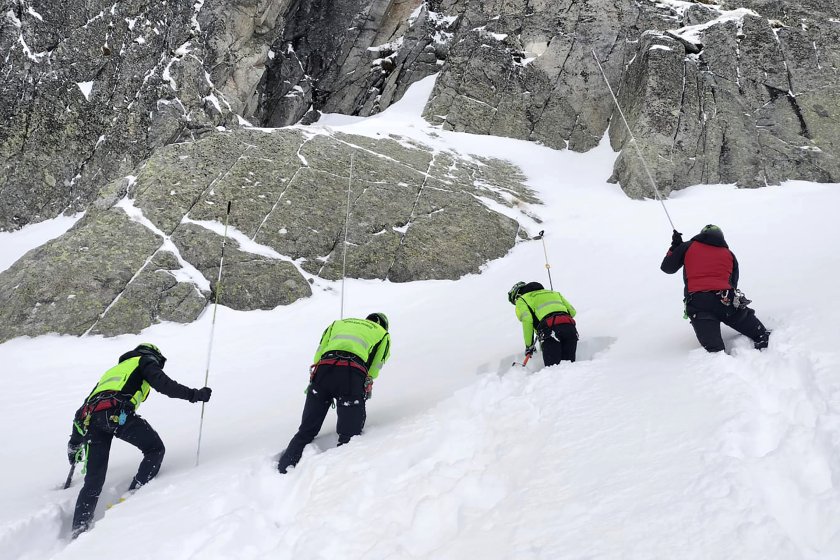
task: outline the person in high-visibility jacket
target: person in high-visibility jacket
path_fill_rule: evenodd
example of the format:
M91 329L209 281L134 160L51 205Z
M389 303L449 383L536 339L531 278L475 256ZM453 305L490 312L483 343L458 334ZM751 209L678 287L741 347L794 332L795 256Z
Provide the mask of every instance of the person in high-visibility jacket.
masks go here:
M517 282L508 293L509 302L515 305L516 315L521 323L526 350L526 355L531 356L535 350L535 336L539 340L545 366L555 365L561 361L575 361L578 335L574 318L576 310L559 292L547 290L538 282Z
M197 402L209 401L212 392L210 388L193 389L180 384L168 377L162 369L166 360L156 345L144 343L119 357L117 365L105 372L75 416L68 448L68 459L72 465L81 460L85 461L86 475L76 503L72 526L73 538L90 528L93 516L106 476L112 439L116 437L140 449L144 456L138 470L129 487L129 491L133 491L150 481L159 471L165 451L161 438L145 419L136 414L137 409L153 388L167 396Z
M338 445L346 444L353 436L361 434L366 418L366 402L372 395L373 380L378 377L380 369L390 356L390 340L388 318L382 313L372 313L364 319L351 318L334 321L323 333L310 370L310 381L307 391L300 427L279 459L278 470L284 474L299 462L305 446L312 442L319 432L330 407L336 404Z

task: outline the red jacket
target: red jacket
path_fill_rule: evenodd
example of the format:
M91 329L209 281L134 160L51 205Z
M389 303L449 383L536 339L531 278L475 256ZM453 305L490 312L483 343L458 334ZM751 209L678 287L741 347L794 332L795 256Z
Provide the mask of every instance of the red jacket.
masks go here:
M722 235L718 230L699 234L690 240L670 248L661 265L661 270L669 274L676 273L682 266L685 285L685 295L698 292L726 290L737 288L738 278L738 263L736 257L729 249Z

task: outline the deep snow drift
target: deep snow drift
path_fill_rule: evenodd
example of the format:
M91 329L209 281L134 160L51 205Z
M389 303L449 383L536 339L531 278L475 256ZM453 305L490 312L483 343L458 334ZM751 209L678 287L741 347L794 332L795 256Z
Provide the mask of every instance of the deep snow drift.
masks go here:
M402 102L372 119L326 116L320 127L371 135L403 134L441 149L506 158L520 166L545 204L522 208L543 221L523 224L531 236L543 228L554 284L577 308L581 341L578 363L539 369L539 354L526 369L509 366L523 351L519 326L505 293L516 280L547 282L541 242L520 242L508 256L463 279L404 284L348 280L344 289L348 316L384 311L392 321L393 353L375 386L365 433L346 446L324 452L335 444L333 413L296 470L283 477L274 470L275 459L298 425L309 364L324 326L339 316L340 284L316 280L313 298L268 312L236 312L219 307L210 375L213 397L206 409L200 467L194 467L200 406L152 394L139 411L157 429L168 448L161 475L126 502L104 512L104 506L124 491L139 462L139 452L121 441L113 445L108 478L94 529L70 544L67 539L80 477L69 490L59 490L68 470L64 452L72 415L93 384L122 352L145 340L157 343L168 357L167 373L188 386L203 385L211 312L192 325L158 324L138 336L17 339L0 345L4 445L0 447L0 558L138 558L547 559L827 559L840 557L840 353L836 323L840 304L834 288L840 268L835 212L840 206L839 186L795 183L749 191L727 186L696 187L674 194L665 204L686 239L710 222L721 226L741 265L741 287L773 335L765 353L724 327L729 354L710 355L700 349L682 312L682 280L657 269L670 241L670 228L658 201L629 201L617 186L606 183L615 155L606 142L588 154L559 152L514 140L456 134L433 129L417 116L432 87L433 77L413 86ZM62 219L0 236L0 265L6 267L28 249L65 230L73 220Z

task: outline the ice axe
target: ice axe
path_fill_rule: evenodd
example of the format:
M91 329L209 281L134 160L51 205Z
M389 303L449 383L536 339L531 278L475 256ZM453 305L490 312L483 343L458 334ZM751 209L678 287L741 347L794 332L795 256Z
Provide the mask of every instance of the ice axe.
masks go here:
M70 468L68 475L64 484L64 489L66 489L70 487L74 473L76 464L74 463L73 463Z
M523 362L521 363L514 361L511 366L521 365L523 367L525 367L526 366L532 354L526 353Z

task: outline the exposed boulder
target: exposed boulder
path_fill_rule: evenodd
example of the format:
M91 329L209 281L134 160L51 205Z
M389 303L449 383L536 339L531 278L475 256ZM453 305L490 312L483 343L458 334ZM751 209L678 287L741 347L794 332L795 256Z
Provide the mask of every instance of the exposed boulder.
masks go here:
M222 134L194 143L173 145L162 150L137 172L136 202L165 232L175 231L186 213L193 220L220 220L227 199L235 201L230 224L253 241L297 262L305 272L331 279L339 277L348 185L351 195L348 259L348 275L363 278L389 278L400 281L428 278L454 278L476 271L489 260L503 256L514 244L519 225L508 217L489 217L483 199L510 206L517 200L536 202L518 169L502 161L465 158L453 153L434 153L430 148L395 138L376 139L342 134L309 134L298 129L282 129L271 132L246 130ZM416 244L425 243L420 233L426 231L443 244L453 240L437 227L450 221L481 232L480 236L493 241L473 239L467 246L470 259L444 253L438 257L449 264L432 270L425 265L429 255L408 256ZM418 274L390 273L394 264L416 270ZM350 178L351 154L353 166L352 184Z
M734 183L746 187L757 187L792 179L828 182L840 181L840 127L840 98L835 94L840 82L833 68L837 61L819 59L821 49L830 35L798 27L776 27L768 19L746 10L737 10L706 23L677 30L676 35L703 46L696 56L684 51L685 42L648 32L640 40L640 52L628 68L619 98L633 127L641 149L663 193L695 183ZM632 196L653 196L652 188L638 158L628 143L629 138L621 121L614 120L610 131L614 147L625 147L617 161L613 178ZM840 41L840 25L833 38Z
M90 330L90 334L101 334L107 336L113 336L126 333L138 333L145 328L159 321L169 321L183 323L193 322L205 308L208 293L202 293L196 285L190 282L179 281L179 273L182 267L175 255L168 251L162 250L157 252L135 278L131 280L119 296Z
M369 116L393 104L417 79L440 73L424 116L447 129L528 139L558 149L588 150L600 141L608 127L613 148L623 151L612 176L633 196L650 196L647 180L623 132L592 52L596 53L624 105L647 161L665 191L704 181L758 186L792 178L837 182L838 172L838 51L840 7L831 0L719 0L661 2L656 0L563 0L555 2L516 0L245 0L186 3L43 1L35 8L22 0L7 0L0 11L0 48L4 54L0 99L0 229L11 229L70 210L84 210L105 183L130 173L159 146L198 138L220 127L232 129L245 120L265 127L314 122L324 111ZM678 117L663 122L663 109ZM658 72L683 79L662 80Z
M148 259L160 247L160 240L144 226L132 221L122 209L115 208L104 211L91 211L70 230L62 236L28 253L0 275L0 341L23 335L34 336L51 332L80 335L92 328L111 304L115 302L138 271L144 268Z
M216 132L197 141L174 144L159 149L133 174L104 187L86 216L64 235L27 254L0 276L0 340L49 332L110 335L138 331L160 321L188 322L196 319L218 291L222 304L237 310L270 309L311 295L307 277L340 278L349 186L350 190L347 275L359 278L386 278L399 282L423 279L458 278L505 254L520 236L518 221L495 211L502 204L515 216L520 202L536 202L518 169L505 162L437 151L403 138L373 138L343 134L313 134L300 129L261 130L245 129L231 132ZM216 285L227 201L232 202L221 289Z
M292 263L275 258L245 252L237 248L235 241L226 246L225 250L222 286L220 293L217 283L223 238L210 230L194 224L187 223L179 226L172 237L183 258L194 265L210 282L214 300L218 291L221 304L239 310L272 309L280 305L286 305L311 294L311 288Z

